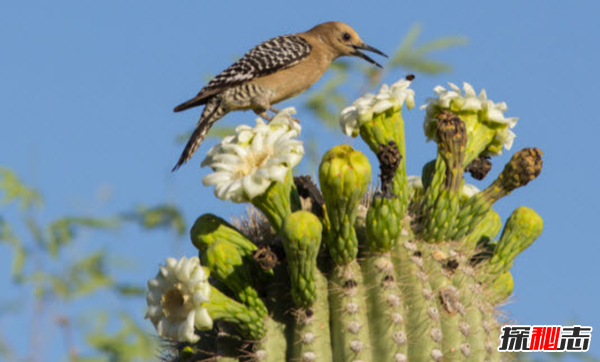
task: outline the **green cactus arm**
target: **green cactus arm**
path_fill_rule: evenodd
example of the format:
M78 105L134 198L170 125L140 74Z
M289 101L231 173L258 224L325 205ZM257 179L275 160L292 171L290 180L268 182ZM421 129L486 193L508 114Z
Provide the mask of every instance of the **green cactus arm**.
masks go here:
M286 258L291 281L291 289L292 297L297 307L309 307L313 304L317 297L315 280L316 268L316 262L321 241L322 229L322 225L317 216L307 211L298 211L289 215L284 219L281 233L286 254Z

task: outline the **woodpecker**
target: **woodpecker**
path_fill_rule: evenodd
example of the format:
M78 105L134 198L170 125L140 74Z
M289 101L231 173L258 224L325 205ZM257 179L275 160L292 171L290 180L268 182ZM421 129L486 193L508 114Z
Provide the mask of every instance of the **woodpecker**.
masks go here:
M189 160L200 145L213 124L231 111L244 110L251 110L266 120L271 120L266 111L278 112L272 105L302 93L319 80L333 61L342 56L357 56L381 68L380 64L359 50L366 50L387 57L384 53L371 46L365 44L350 26L341 22L327 22L316 26L306 32L280 36L268 40L254 47L236 62L216 76L193 98L175 107L173 112L178 112L201 105L206 105L194 131L172 171L176 170Z

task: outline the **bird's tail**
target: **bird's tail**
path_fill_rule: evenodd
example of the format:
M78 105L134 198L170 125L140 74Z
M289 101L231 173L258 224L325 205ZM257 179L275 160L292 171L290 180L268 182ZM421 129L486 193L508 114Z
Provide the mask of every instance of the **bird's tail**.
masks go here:
M177 170L190 159L205 138L213 123L223 117L227 112L221 105L220 99L216 98L212 98L206 105L192 135L186 145L176 165L173 167L172 172Z
M206 96L201 96L199 95L179 105L174 108L174 112L180 112L184 110L205 104L207 101Z

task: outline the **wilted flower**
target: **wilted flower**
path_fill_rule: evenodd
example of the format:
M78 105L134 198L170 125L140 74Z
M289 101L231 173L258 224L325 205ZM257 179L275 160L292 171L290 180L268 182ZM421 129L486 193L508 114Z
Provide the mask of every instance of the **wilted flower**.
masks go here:
M371 120L374 114L378 114L386 111L391 108L398 111L405 103L408 109L414 108L414 90L408 88L411 82L405 79L401 79L390 87L386 84L383 84L377 95L369 93L360 97L350 106L345 108L342 112L340 118L340 125L344 133L355 138L358 134L360 125L364 122Z
M159 336L179 341L196 342L199 338L194 332L194 328L203 329L212 328L212 320L203 305L209 301L210 291L210 286L207 280L208 276L204 269L202 268L198 257L187 258L183 257L178 261L173 258L167 258L165 264L159 266L159 272L155 278L148 281L148 288L147 299L148 309L145 318L150 319L154 325Z
M515 135L510 129L516 125L518 118L514 117L506 118L504 115L508 108L505 102L495 103L487 98L487 94L483 88L478 96L475 91L469 83L463 82L464 95L459 87L452 83L448 83L450 88L449 90L441 86L434 87L434 91L437 96L436 98L428 98L425 105L421 106L421 109L426 109L426 113L424 125L425 133L429 140L435 139L435 127L436 117L440 111L445 109L449 110L461 118L466 124L470 136L472 136L473 129L476 127L475 123L480 123L485 125L496 132L492 144L488 146L485 153L493 155L502 153L502 146L508 150L512 147ZM470 115L476 115L476 122L470 122Z
M215 172L204 177L203 185L215 185L215 195L222 200L230 199L234 202L247 202L260 195L275 181L283 182L289 170L298 164L304 153L302 142L296 139L300 134L301 126L290 116L295 113L294 107L283 109L270 123L265 123L262 119L257 118L255 128L243 125L236 128L236 135L225 137L222 142L214 146L208 153L201 166L210 166Z

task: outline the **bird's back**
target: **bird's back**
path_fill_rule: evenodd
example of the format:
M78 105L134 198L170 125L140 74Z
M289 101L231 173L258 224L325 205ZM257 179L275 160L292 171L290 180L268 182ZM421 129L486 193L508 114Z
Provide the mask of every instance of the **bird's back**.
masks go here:
M235 86L246 83L258 78L266 76L293 66L297 64L311 53L312 47L305 39L297 35L285 35L270 39L256 46L249 51L237 61L215 77L192 99L176 107L173 111L177 112L204 104L211 97Z

